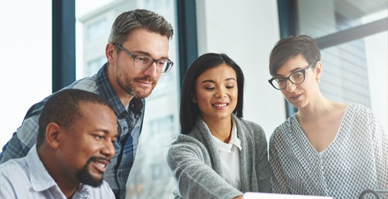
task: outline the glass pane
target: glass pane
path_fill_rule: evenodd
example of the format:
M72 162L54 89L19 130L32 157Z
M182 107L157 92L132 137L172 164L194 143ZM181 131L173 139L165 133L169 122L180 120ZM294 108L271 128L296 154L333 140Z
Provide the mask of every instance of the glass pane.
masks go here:
M88 1L82 5L83 1L76 1L77 11L77 79L95 74L106 61L105 52L105 48L113 21L122 12L139 8L149 9L163 16L171 23L175 30L175 34L172 40L170 40L169 57L174 63L172 70L168 73L162 75L156 87L146 101L146 112L135 161L129 176L127 184L127 198L172 198L172 190L175 184L172 174L167 165L166 158L168 147L179 131L178 102L178 71L179 66L176 46L177 38L176 34L177 30L175 8L175 0L147 0L125 1L99 0L96 5L92 5L95 1L92 2Z
M0 0L0 25L1 29L0 38L1 69L0 90L1 101L0 106L1 114L0 119L1 123L0 152L2 151L2 147L9 141L16 129L20 126L27 111L33 104L40 101L51 93L52 89L52 23L52 10L51 1L21 1L6 1ZM40 8L38 12L36 8Z
M298 24L298 29L307 34L315 38L325 36L336 32L340 30L344 30L364 24L372 22L368 20L363 20L364 17L375 13L383 12L387 13L388 4L388 0L376 0L372 1L356 0L348 1L350 0L327 0L323 1L319 0L297 0L297 10L298 14L297 18ZM372 20L372 21L387 18L383 15L380 15Z
M388 33L385 31L359 39L329 47L321 50L323 68L323 72L320 87L324 96L332 100L348 103L354 102L370 107L382 123L385 130L387 132L388 114L387 84L388 50ZM306 34L317 38L346 29L368 23L388 17L388 0L365 1L357 0L353 1L339 0L329 0L325 1L315 0L298 0L298 19L297 34Z

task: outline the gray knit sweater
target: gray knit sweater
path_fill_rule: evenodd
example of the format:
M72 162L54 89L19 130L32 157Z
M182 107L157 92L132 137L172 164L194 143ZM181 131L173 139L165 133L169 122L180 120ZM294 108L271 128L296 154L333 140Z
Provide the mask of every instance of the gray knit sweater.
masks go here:
M180 134L172 144L167 155L167 160L170 168L177 182L177 187L173 190L174 198L203 199L211 198L212 199L230 199L241 195L245 192L271 192L270 175L267 152L267 141L263 129L255 123L240 119L233 115L233 119L236 121L237 135L241 142L242 149L240 152L240 171L241 189L238 190L226 182L223 178L222 166L219 155L218 149L212 141L210 132L205 122L200 117L191 132L187 135Z

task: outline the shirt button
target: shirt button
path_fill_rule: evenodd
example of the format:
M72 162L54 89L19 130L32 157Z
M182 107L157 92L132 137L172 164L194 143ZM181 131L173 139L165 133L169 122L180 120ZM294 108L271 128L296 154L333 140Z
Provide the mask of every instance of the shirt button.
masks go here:
M128 128L127 127L123 127L123 130L127 130Z

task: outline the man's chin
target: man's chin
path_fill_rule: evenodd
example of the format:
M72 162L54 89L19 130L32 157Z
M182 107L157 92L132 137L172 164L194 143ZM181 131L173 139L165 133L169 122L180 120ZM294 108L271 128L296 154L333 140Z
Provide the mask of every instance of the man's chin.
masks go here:
M98 187L102 184L103 180L103 175L96 176L91 174L88 170L82 169L84 170L80 170L76 175L77 178L79 182L85 185L88 185L94 187Z
M134 92L133 96L137 98L146 98L150 96L152 92L152 90L148 91L150 90L145 91L144 90L140 91Z

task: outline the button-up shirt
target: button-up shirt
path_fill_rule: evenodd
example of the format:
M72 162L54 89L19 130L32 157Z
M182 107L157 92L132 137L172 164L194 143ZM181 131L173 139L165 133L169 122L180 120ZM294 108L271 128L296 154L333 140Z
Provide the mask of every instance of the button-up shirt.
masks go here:
M18 198L41 199L53 198L58 199L68 199L61 191L57 184L47 171L40 159L37 152L36 146L34 145L29 152L28 155L23 158L15 159L8 161L0 166L0 198L9 199ZM115 197L111 189L107 183L104 180L100 187L93 187L86 185L80 184L71 199L114 199Z
M145 105L145 99L132 98L127 110L122 103L110 84L105 73L106 65L99 70L97 74L91 77L87 77L76 81L63 89L71 89L71 88L84 90L98 94L107 100L112 107L117 117L119 138L114 145L115 149L115 154L107 168L104 178L108 183L117 197L124 199L126 191L126 183L135 158L137 148L142 127ZM38 124L39 117L43 108L44 104L51 95L37 103L30 108L26 114L22 126L18 128L9 142L3 147L3 151L0 155L0 164L10 159L24 157L37 140Z

